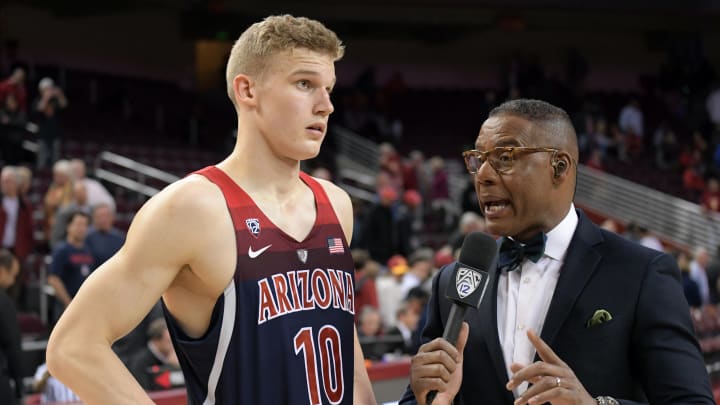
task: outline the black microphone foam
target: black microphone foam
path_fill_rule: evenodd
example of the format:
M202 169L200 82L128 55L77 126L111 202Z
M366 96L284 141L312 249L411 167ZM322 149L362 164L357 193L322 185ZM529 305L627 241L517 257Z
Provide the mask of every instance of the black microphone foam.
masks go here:
M454 302L449 315L443 337L455 345L464 317L465 311L468 307L478 308L484 294L489 277L489 272L495 268L498 255L498 247L496 241L490 236L481 232L475 232L467 235L462 245L458 261L453 268L453 272L446 289L446 297Z
M454 345L457 341L467 308L472 307L477 309L482 301L489 279L489 272L495 269L498 256L498 246L495 240L490 236L481 232L475 232L467 235L463 242L458 260L453 268L446 290L446 296L449 300L453 301L445 327L443 338ZM430 391L427 395L427 404L431 405L438 391Z

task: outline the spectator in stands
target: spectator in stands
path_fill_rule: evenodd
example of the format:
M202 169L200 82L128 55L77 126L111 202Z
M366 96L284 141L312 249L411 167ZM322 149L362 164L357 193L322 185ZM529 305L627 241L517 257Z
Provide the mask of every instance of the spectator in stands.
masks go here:
M656 135L656 138L660 136L661 138L656 141L655 161L658 168L663 169L669 169L676 168L679 163L678 157L680 153L680 149L675 132L669 129Z
M90 217L86 214L77 210L70 218L67 228L66 241L58 246L53 252L47 283L54 288L56 300L53 311L53 321L56 321L76 294L85 280L90 274L94 266L94 260L85 243Z
M395 189L390 186L384 186L379 193L380 200L370 207L362 227L362 234L359 246L367 249L374 260L383 263L387 261L396 250L397 242L397 232L394 220L392 207L398 197Z
M369 253L365 250L357 249L353 249L351 253L353 258L355 273L354 296L355 294L355 320L358 321L359 315L364 306L371 306L377 309L379 307L378 302L376 282L375 281L379 271L379 264L370 258Z
M21 333L13 300L8 296L6 289L13 285L19 272L19 261L8 251L3 248L0 252L0 404L14 405L21 396L23 384L22 378L24 374L23 369L21 345ZM12 389L10 380L14 381L15 390Z
M649 248L662 252L664 252L664 248L661 241L655 236L646 228L642 226L638 226L638 230L640 238L639 241L640 244Z
M412 288L422 286L429 278L433 269L433 250L428 248L423 248L417 250L410 255L408 262L409 268L403 278L400 292L402 297L405 297Z
M147 335L148 341L147 345L131 356L128 363L128 369L140 384L146 391L156 391L170 388L169 384L162 384L157 381L154 369L160 368L180 371L177 355L174 350L166 322L163 318L158 318L151 322L147 330Z
M442 231L448 230L454 220L453 215L453 206L450 200L449 183L448 175L444 160L438 156L434 156L429 163L432 171L432 175L430 195L430 204L432 212L432 216Z
M397 191L402 190L403 180L403 174L401 157L396 151L393 145L389 143L382 143L380 146L379 166L381 172L387 174L391 186Z
M59 208L71 202L73 197L72 178L70 164L68 160L58 160L53 167L53 179L44 197L45 233L46 240L50 239L52 227L55 221L55 216Z
M92 214L92 222L93 226L86 239L86 244L94 259L96 267L107 261L111 257L121 248L125 240L125 233L114 227L114 214L113 209L108 205L102 203L94 206Z
M407 302L402 302L396 312L396 322L395 326L387 331L386 336L391 337L402 338L397 341L392 340L388 347L388 352L392 352L398 354L414 354L416 349L413 340L413 334L417 329L420 314L409 306Z
M87 204L93 208L99 204L106 204L110 206L113 211L116 209L115 200L108 190L97 180L92 178L87 177L87 171L85 161L81 159L71 159L70 162L71 170L74 183L82 183L85 185L87 197Z
M418 322L413 334L412 341L413 339L413 347L412 352L416 353L421 343L421 333L427 321L427 306L430 296L430 287L426 289L423 285L422 287L416 287L410 290L406 296L404 301L408 308L415 313L418 314Z
M690 278L698 284L701 300L703 305L710 303L710 297L709 282L706 270L707 266L709 263L709 255L707 251L704 247L696 247L694 254L694 258L690 264Z
M467 179L465 187L462 192L460 199L461 201L461 212L465 213L468 212L473 212L480 215L482 211L480 207L476 192L475 187L471 179Z
M591 137L591 148L599 148L604 162L611 158L617 158L618 154L618 147L617 140L609 134L606 120L604 118L600 118L595 123L594 131Z
M58 87L51 78L46 77L40 80L38 87L39 91L39 96L34 105L34 109L37 113L37 118L39 147L38 151L37 164L39 168L44 168L59 159L62 136L62 129L60 119L60 112L68 107L68 102L63 90Z
M448 175L444 161L440 156L434 156L429 162L432 172L432 181L430 198L432 202L446 200L450 198L449 191Z
M692 279L690 275L690 262L686 253L681 251L677 256L678 266L681 272L683 289L685 297L690 307L694 307L696 308L702 306L702 301L699 287L697 282Z
M700 203L703 209L710 212L720 212L720 183L716 177L711 177L707 183L706 189L701 196Z
M20 110L18 102L13 94L9 94L5 99L4 103L0 105L0 157L5 164L15 165L20 163L23 159L24 153L22 147L23 137L27 120L26 113Z
M126 335L114 342L112 346L113 351L127 367L129 365L130 357L135 353L146 347L148 342L147 333L150 324L157 319L163 318L161 301L158 301L149 312L133 330Z
M461 216L457 228L449 238L449 244L453 252L461 248L462 245L466 236L470 233L478 231L485 231L484 220L481 216L474 212L464 212ZM477 200L475 192L473 190L473 194Z
M716 248L715 254L708 264L706 268L706 272L710 289L710 299L711 303L716 304L720 301L720 244Z
M421 246L421 234L423 225L421 221L421 210L422 198L417 190L408 190L403 193L403 197L400 205L397 210L395 225L397 234L397 252L403 255L408 255L417 249Z
M27 112L27 93L25 87L25 70L20 67L16 67L8 78L0 82L0 104L4 104L6 98L11 95L14 97L18 104L20 111Z
M12 166L5 166L0 173L0 195L2 202L0 209L0 247L11 251L18 260L21 265L19 280L23 280L24 269L21 268L27 257L34 250L34 231L32 214L33 210L32 206L28 199L19 194L17 167ZM20 281L10 289L10 294L17 303L24 287Z
M366 305L360 313L358 328L358 337L362 343L363 353L366 359L378 360L382 359L383 355L388 351L388 345L380 339L383 335L383 325L381 315L377 309Z
M402 287L402 281L409 268L407 261L402 255L394 255L387 262L388 275L377 278L376 282L378 297L379 307L385 327L390 327L394 326L396 317L396 311L400 303L405 298L401 295Z
M17 166L18 181L19 193L23 198L27 198L29 193L32 186L32 176L33 178L32 172L28 167L24 166Z
M424 166L424 154L418 150L414 150L410 152L409 157L402 167L403 188L406 190L416 190L422 195L426 195L427 189L427 181Z
M626 136L626 145L629 152L637 151L642 147L644 132L644 119L642 110L640 109L640 105L637 99L631 98L627 104L621 110L618 121L618 127Z
M71 403L80 402L80 398L66 386L61 382L52 376L51 376L47 368L46 362L37 367L34 377L33 391L41 394L40 401L41 404Z
M87 190L84 183L79 182L71 184L73 187L72 200L67 204L60 207L57 211L53 225L51 229L51 234L49 242L51 250L55 248L66 239L66 229L71 217L78 211L85 213L89 216L92 212L91 207L88 203Z

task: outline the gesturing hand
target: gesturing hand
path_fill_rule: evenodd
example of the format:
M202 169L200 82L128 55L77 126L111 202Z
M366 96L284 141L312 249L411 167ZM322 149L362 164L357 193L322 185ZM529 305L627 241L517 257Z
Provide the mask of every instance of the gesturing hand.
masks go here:
M515 363L510 366L514 374L506 386L507 390L512 390L525 381L533 384L515 401L514 405L527 404L534 405L549 402L554 405L595 405L596 403L575 375L572 369L556 355L552 349L540 338L533 331L529 330L527 336L535 348L541 360L532 364L525 366Z
M468 338L469 326L464 321L457 340L457 348L443 338L437 338L421 346L418 352L412 359L410 373L410 384L418 404L425 405L427 394L435 389L438 393L433 401L433 405L446 405L450 404L460 388L462 380L463 352Z

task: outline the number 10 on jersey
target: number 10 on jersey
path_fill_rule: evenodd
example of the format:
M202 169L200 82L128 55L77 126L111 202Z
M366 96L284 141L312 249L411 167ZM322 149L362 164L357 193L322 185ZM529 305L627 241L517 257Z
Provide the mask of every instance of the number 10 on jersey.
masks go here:
M309 400L311 405L321 405L320 394L320 382L318 372L319 367L322 378L322 387L327 400L332 404L339 404L344 397L344 387L341 344L338 330L330 325L326 325L319 329L317 336L317 346L312 327L304 327L294 336L294 348L297 355L303 354L305 363Z

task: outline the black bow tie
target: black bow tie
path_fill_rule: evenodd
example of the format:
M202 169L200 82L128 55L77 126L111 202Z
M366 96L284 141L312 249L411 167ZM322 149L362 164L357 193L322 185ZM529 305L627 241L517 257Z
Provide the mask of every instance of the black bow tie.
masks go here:
M523 244L507 237L503 237L500 247L498 262L498 270L512 271L520 268L522 261L527 258L536 263L543 255L545 246L546 236L542 231L525 243Z

